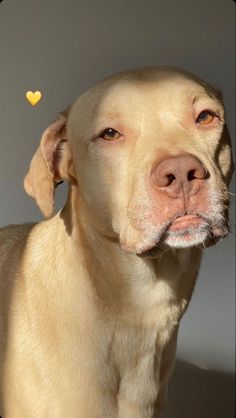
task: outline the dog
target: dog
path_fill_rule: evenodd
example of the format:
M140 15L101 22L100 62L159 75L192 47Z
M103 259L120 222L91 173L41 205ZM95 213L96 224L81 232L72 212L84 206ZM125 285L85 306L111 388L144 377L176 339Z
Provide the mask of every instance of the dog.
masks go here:
M168 67L148 67L116 74L103 80L83 94L46 129L24 180L24 189L36 201L45 218L42 222L7 226L0 230L0 270L1 406L0 413L3 418L158 418L165 405L168 381L173 369L179 323L192 295L204 248L214 244L229 233L228 209L230 204L228 188L233 171L232 151L220 92L188 72ZM54 215L54 197L57 184L66 180L69 185L66 205Z

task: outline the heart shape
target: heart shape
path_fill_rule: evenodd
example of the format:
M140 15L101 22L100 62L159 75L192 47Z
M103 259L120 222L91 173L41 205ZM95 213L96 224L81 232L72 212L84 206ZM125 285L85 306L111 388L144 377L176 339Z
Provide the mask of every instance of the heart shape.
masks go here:
M42 96L40 91L34 91L36 92L28 91L26 93L26 97L29 102L32 106L34 106L40 101L41 97Z

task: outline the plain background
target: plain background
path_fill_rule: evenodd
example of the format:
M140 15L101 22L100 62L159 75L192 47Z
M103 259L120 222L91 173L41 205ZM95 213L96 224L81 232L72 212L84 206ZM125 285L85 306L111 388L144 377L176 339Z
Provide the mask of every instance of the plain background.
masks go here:
M57 113L63 109L97 81L106 76L125 69L153 65L168 65L181 67L194 73L222 90L227 111L227 120L233 143L234 139L234 50L235 4L233 0L201 0L197 2L189 0L118 0L70 0L48 0L14 1L4 0L0 6L0 226L43 219L33 200L26 195L23 189L23 179L43 131L55 118ZM171 405L166 413L168 418L233 418L233 388L235 324L234 300L235 296L234 279L235 275L234 266L235 238L234 206L231 211L232 235L213 248L206 250L197 284L191 304L182 322L178 341L177 364L170 390ZM43 100L33 108L25 99L26 90L41 90ZM63 184L58 191L56 207L60 208L65 201L67 186ZM182 403L185 391L189 402ZM230 192L235 192L232 182Z

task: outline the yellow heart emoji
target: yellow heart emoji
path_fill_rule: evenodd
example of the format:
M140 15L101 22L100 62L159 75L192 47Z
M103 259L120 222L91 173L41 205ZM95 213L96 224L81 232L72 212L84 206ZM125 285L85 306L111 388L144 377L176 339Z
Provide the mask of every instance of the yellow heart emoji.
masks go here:
M34 106L40 101L41 97L42 96L40 91L35 91L34 93L31 91L27 91L26 93L26 97L29 102L32 106Z

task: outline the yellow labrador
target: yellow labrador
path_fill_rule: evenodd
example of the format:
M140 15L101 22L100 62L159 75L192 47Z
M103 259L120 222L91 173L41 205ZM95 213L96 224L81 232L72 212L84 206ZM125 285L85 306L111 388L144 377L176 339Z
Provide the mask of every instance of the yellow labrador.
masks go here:
M224 110L219 92L189 73L175 69L150 67L121 73L104 80L84 94L45 131L24 182L26 192L34 198L47 219L36 224L12 225L0 229L0 273L1 403L1 415L5 418L142 418L159 417L165 402L167 383L173 367L179 322L190 300L199 267L203 247L214 243L228 233L228 214L229 194L227 190L233 170L230 141L225 123ZM53 203L55 187L62 179L70 182L67 204L53 217Z

